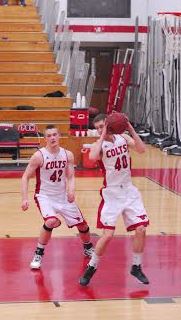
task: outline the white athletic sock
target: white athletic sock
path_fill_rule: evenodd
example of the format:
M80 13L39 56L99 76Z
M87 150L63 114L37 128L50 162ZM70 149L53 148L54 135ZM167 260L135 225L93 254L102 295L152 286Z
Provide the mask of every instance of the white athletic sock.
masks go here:
M89 265L95 267L93 268L97 268L97 266L99 262L100 257L98 256L97 255L94 251L91 258L91 259L89 263Z
M133 263L131 264L136 265L137 265L137 266L142 264L142 253L133 253Z
M45 245L38 243L37 246L39 248L44 249L45 247Z

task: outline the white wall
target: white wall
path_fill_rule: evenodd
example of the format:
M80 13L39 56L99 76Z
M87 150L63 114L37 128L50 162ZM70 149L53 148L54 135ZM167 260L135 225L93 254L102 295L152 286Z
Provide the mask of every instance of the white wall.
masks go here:
M181 12L181 1L179 0L146 0L148 4L148 14L154 16L156 16L157 12L163 11L164 12Z
M70 25L90 25L101 26L105 25L112 26L134 26L136 17L137 15L139 18L139 26L147 26L147 20L149 15L156 16L158 12L163 11L181 11L181 0L131 0L131 18L118 19L118 18L111 19L105 18L107 19L101 18L68 18ZM97 32L74 32L73 37L73 41L100 42L121 42L134 41L134 33L119 33ZM67 12L67 0L56 0L60 2L60 10ZM140 34L139 39L141 42L144 37L144 34Z

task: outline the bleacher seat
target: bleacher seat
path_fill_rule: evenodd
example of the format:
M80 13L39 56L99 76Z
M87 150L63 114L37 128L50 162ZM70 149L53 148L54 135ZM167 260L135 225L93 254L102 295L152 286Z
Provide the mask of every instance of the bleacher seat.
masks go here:
M19 157L19 141L20 135L17 128L11 124L4 124L0 125L0 153L5 155L5 156L9 155L13 158L11 159L18 159Z

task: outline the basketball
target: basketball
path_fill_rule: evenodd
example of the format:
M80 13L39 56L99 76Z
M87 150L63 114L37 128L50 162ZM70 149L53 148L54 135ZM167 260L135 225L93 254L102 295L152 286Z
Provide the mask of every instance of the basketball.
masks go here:
M108 133L118 134L122 134L128 127L128 119L126 115L122 113L114 112L112 114L108 115L106 122L107 122L107 129Z

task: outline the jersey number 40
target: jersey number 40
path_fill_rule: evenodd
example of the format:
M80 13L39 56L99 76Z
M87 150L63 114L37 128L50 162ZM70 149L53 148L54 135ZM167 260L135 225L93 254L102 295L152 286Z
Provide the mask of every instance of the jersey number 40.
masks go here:
M119 156L116 160L115 165L116 166L114 166L116 170L120 171L122 167L123 169L124 167L124 169L128 167L127 157L124 155L120 158Z

